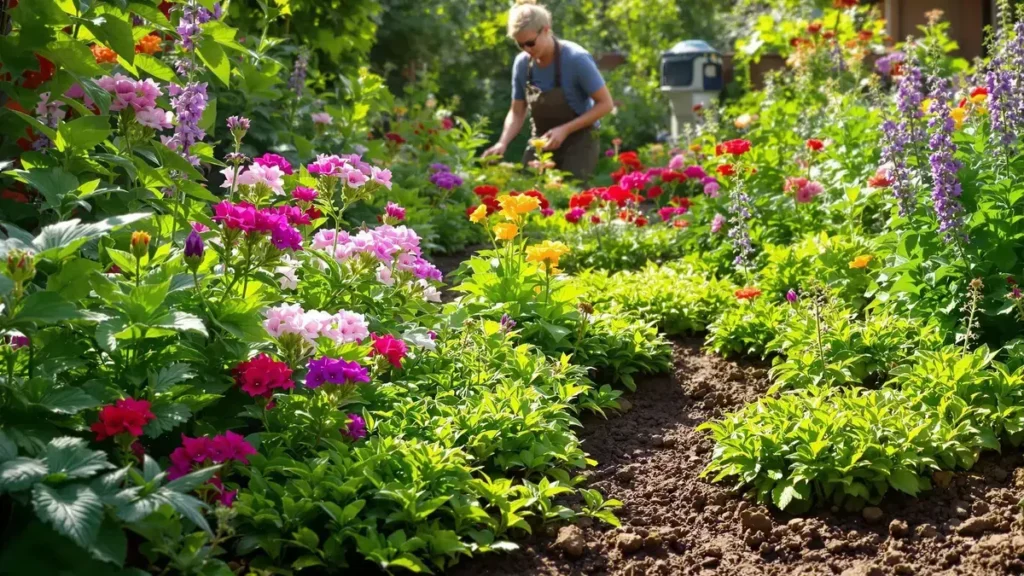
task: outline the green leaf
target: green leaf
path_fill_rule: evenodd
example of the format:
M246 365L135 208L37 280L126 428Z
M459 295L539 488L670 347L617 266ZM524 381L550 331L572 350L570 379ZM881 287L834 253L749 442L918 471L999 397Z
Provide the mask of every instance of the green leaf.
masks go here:
M311 554L307 554L300 557L292 564L292 568L298 571L299 570L316 566L324 566L324 563L316 556Z
M41 460L24 457L16 457L0 464L0 494L7 492L15 492L27 489L45 477L49 471L45 463Z
M127 21L116 16L108 11L108 13L84 21L85 26L98 40L112 49L130 64L134 63L135 53L135 44L131 24Z
M108 462L105 452L89 449L86 441L80 438L70 437L60 437L53 440L47 445L45 460L49 469L50 475L60 474L69 479L89 478L101 471L111 468L112 464Z
M205 202L216 203L222 200L214 195L205 187L197 182L189 181L180 181L175 184L184 194L194 199Z
M772 492L773 503L781 510L786 510L794 500L802 500L802 496L797 489L793 486L792 481L788 481L777 483Z
M45 125L36 118L28 115L16 110L9 110L30 125L32 129L45 135L51 140L56 140L57 134L55 130Z
M60 168L34 168L30 170L23 170L13 171L15 179L36 189L44 198L48 206L55 211L59 211L65 197L75 191L81 185L76 177Z
M43 484L36 484L33 489L32 502L37 516L60 534L68 537L83 548L90 549L98 534L103 517L103 506L99 498L89 487L82 485L71 485L56 489Z
M208 337L208 334L204 324L199 317L188 313L177 311L173 311L149 323L150 326L156 328L165 328L181 332L192 331Z
M889 478L890 485L899 490L912 496L916 496L920 489L917 475L910 471L905 469L900 469L892 472Z
M150 217L151 213L130 213L124 215L111 217L100 221L84 224L79 219L74 219L47 226L43 229L33 242L33 247L37 252L37 257L42 258L62 259L76 252L81 245L89 239L103 235L115 229Z
M88 296L91 290L88 279L94 272L101 271L101 267L97 262L83 258L65 261L59 272L49 277L47 281L47 291L55 292L71 301L79 300Z
M197 52L204 63L217 78L227 88L230 84L230 77L231 69L229 60L220 45L215 40L204 38L198 42Z
M76 77L77 81L85 93L99 108L101 114L107 116L111 102L111 94L99 86L94 79L86 77Z
M12 323L17 326L54 324L60 322L80 318L81 316L77 308L57 293L48 291L40 291L29 295L24 301L12 319Z
M174 363L163 368L151 378L151 391L156 394L168 391L173 386L179 383L194 377L195 375L188 364L180 363Z
M69 387L61 389L48 391L38 403L38 404L58 414L75 414L82 411L100 406L101 402L80 388Z
M13 440L10 439L2 429L0 429L0 464L13 459L17 457L17 447Z
M190 520L198 527L208 533L211 532L209 525L205 519L202 512L206 507L202 502L190 496L165 489L162 489L154 495L168 504L177 512Z
M106 139L112 131L107 117L92 115L78 118L67 123L60 123L59 132L72 147L84 150L89 150Z
M319 538L315 532L307 527L302 527L296 532L292 534L296 542L310 550L313 551L317 550L319 546Z
M14 282L9 277L5 276L0 276L0 296L5 296L11 292L14 287Z
M199 124L199 128L207 132L208 136L214 137L215 133L215 126L217 119L217 98L210 98L203 112Z
M165 82L177 82L178 79L173 69L162 61L148 54L137 54L135 57L135 65L139 70Z
M42 55L50 60L59 67L65 69L76 76L91 77L98 77L106 74L105 70L96 64L94 55L84 42L77 40L60 40L51 43L41 51Z
M187 422L192 412L183 404L178 403L170 404L156 403L151 410L156 417L144 428L145 436L153 438L157 437L164 433L172 430L179 425Z
M90 553L98 560L119 566L123 566L127 555L127 539L119 523L109 517L104 517L94 543L89 549Z
M186 493L207 482L220 470L220 466L212 466L192 472L169 482L165 485L165 489L176 492Z

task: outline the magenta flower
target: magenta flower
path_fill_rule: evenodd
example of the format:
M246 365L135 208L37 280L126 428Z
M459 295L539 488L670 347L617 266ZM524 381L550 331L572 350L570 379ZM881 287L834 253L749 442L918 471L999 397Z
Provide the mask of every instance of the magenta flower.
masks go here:
M303 238L300 231L286 224L282 224L273 229L271 237L271 241L274 246L280 250L285 250L298 251L302 250L302 242Z
M359 440L367 436L366 424L364 419L359 415L351 412L348 416L349 422L343 433L353 440Z
M317 196L316 190L303 186L297 186L293 191L292 195L294 199L304 202L313 202Z
M385 214L389 217L397 221L401 221L405 219L406 215L406 210L399 205L393 202L389 202L386 207Z
M308 371L306 378L306 386L310 388L317 388L325 384L343 385L347 384L368 383L370 379L368 370L357 362L323 357L324 358L309 360Z
M271 153L265 153L264 155L253 159L254 163L265 167L269 167L273 166L277 168L286 175L293 175L293 168L287 159L279 155Z

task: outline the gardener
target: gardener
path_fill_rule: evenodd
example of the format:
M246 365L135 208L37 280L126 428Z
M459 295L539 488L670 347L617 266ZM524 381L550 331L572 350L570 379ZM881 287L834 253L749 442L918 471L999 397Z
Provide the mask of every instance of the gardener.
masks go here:
M613 109L612 98L591 55L576 43L556 39L551 28L551 12L534 0L519 0L509 13L508 34L523 52L516 57L512 72L512 101L499 141L484 152L484 157L504 154L508 145L520 132L528 111L531 117L531 136L535 139L539 136L544 142L544 150L553 151L553 159L557 167L583 181L587 181L595 169L599 154L599 144L595 128L599 120ZM535 159L534 147L528 146L524 156L524 165Z

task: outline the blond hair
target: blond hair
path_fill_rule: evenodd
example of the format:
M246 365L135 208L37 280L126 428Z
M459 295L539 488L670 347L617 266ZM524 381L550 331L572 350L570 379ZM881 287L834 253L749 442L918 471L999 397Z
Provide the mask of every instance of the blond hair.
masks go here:
M551 25L551 14L545 6L538 4L536 0L517 0L516 5L510 9L508 20L508 37L513 38L518 34L527 30L539 30Z

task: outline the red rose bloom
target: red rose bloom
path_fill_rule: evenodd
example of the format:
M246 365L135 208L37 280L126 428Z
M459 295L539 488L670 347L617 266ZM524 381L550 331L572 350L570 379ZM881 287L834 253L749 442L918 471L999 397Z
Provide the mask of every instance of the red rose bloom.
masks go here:
M130 398L126 398L116 401L115 405L110 405L103 407L99 415L99 419L90 428L97 435L96 440L101 441L107 438L127 433L134 437L142 436L143 432L143 427L156 417L150 410L150 402L143 400L137 400Z
M824 147L824 142L820 140L816 139L808 139L806 144L809 149L813 151L821 151Z
M718 166L716 170L718 174L728 177L734 175L736 171L733 165L729 164L723 164L725 165Z
M274 360L264 353L252 359L241 363L234 370L235 379L241 389L252 397L259 397L270 398L276 389L290 389L294 387L294 382L291 378L292 370L283 362Z

